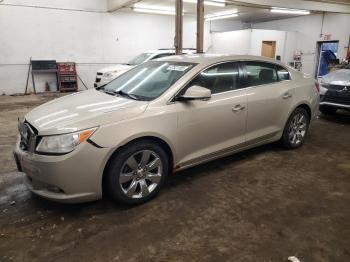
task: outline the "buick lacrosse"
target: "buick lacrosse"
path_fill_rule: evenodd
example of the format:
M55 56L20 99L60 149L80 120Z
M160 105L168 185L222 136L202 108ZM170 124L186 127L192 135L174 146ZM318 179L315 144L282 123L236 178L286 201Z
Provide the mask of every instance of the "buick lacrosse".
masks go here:
M147 62L128 71L103 87L66 96L41 105L30 112L19 123L19 135L14 154L18 169L26 174L26 183L32 192L46 198L62 202L80 202L100 199L105 192L118 201L130 204L142 203L154 197L159 191L170 173L196 165L243 150L279 140L288 150L303 146L310 122L316 116L319 100L319 86L313 79L305 77L300 73L274 60L251 56L186 55L169 57Z

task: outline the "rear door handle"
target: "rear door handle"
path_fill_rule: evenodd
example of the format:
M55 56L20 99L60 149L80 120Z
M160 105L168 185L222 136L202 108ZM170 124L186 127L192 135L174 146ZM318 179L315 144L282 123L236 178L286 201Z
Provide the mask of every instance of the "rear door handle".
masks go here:
M288 92L287 92L283 94L282 97L284 99L288 99L292 97L292 96L293 95Z
M245 109L245 107L239 104L237 105L235 105L232 109L233 112L237 112L241 111Z

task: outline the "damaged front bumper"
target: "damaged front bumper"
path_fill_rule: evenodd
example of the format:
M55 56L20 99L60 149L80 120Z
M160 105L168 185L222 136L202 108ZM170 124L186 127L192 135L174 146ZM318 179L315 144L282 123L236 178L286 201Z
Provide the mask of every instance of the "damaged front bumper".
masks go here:
M14 152L15 160L17 165L18 171L23 172L26 174L25 183L32 192L42 197L59 202L70 203L76 203L96 200L102 198L102 181L103 169L108 158L109 148L98 148L86 142L82 144L71 153L64 155L48 156L50 155L41 155L22 150L20 146L20 139L19 137Z

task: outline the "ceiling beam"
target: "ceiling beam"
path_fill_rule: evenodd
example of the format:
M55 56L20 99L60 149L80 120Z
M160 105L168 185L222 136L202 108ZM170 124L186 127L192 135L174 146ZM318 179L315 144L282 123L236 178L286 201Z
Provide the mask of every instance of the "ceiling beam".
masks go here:
M277 0L226 0L226 2L234 5L256 7L260 8L281 7L293 9L300 9L314 11L326 12L345 13L350 13L350 5L333 3L316 1L302 0L285 1Z
M108 0L108 12L114 12L118 10L123 8L128 7L136 3L142 1L140 0Z

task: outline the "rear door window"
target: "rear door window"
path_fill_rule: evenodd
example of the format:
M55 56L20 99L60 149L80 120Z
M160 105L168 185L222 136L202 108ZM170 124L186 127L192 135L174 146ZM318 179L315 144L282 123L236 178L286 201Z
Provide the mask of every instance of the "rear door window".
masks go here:
M276 70L276 66L273 64L268 63L264 62L253 62L247 61L249 62L245 62L246 74L247 72L246 81L246 85L249 86L254 86L273 83L278 81L278 78Z

